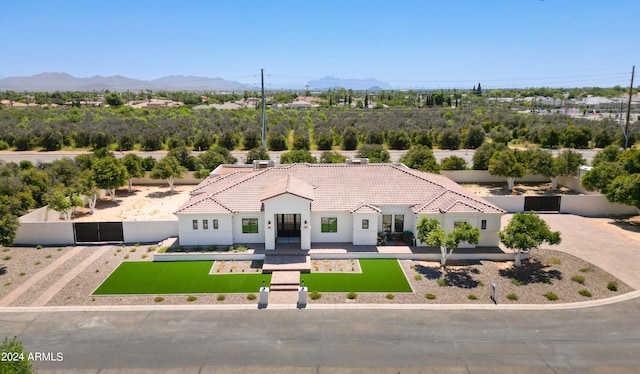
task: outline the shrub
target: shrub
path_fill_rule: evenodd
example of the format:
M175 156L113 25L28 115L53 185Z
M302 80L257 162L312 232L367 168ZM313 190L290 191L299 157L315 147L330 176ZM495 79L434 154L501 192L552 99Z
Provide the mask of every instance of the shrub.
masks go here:
M38 250L43 248L43 246L39 244L36 246L36 250L37 248Z
M357 298L357 293L356 293L352 291L348 293L347 294L347 299L354 300Z
M438 278L437 281L438 285L441 287L445 287L449 285L446 279L442 278Z
M571 280L578 283L583 284L584 284L585 280L585 277L581 275L575 275L571 277Z
M578 270L581 272L586 272L590 271L590 268L588 267L583 267Z
M248 249L249 248L243 245L239 245L241 246L236 247L236 250L240 252L246 252Z
M436 295L432 293L427 293L425 296L425 298L431 300L436 299Z
M614 292L618 290L618 283L614 281L609 281L607 284L607 289L611 290L609 291L614 291Z
M309 298L312 300L317 300L321 298L322 296L322 294L316 291L313 291L309 293Z
M521 286L522 284L523 283L519 280L515 278L511 278L511 283L516 286Z
M154 302L163 302L164 300L164 298L159 296L154 298Z
M392 294L387 294L385 297L390 300L392 300L396 297Z
M188 296L186 300L189 302L192 302L197 300L197 297L193 296Z
M27 274L25 272L21 272L20 274L19 272L19 276L23 276Z
M39 265L42 263L40 261L36 261L35 264L35 265Z
M506 295L506 297L507 299L512 301L516 301L518 300L518 296L514 293L510 293Z
M47 258L47 259L52 257L52 255L50 254L46 255L45 258Z
M555 301L559 299L559 298L555 293L551 292L548 292L543 295L544 296L549 300L551 301Z
M415 274L414 277L414 279L418 281L422 279L422 275L420 274Z
M210 245L208 248L209 251L217 251L218 247L217 249L217 245Z
M225 295L221 294L220 293L217 297L217 301L224 301L226 299Z
M138 248L134 247L130 249L130 253L132 253L136 252L137 249Z
M477 300L477 296L473 294L469 294L467 298L470 300Z
M480 280L477 282L478 286L482 286L481 287L485 285L483 281L481 280Z
M8 281L4 283L4 286L9 286L13 283L9 281Z
M64 249L62 248L57 248L56 251L61 251Z
M144 259L148 257L148 255L146 254L142 254L141 258Z
M155 247L151 246L150 245L147 249L147 252L153 252L155 249Z
M546 277L542 280L543 283L548 284L553 284L550 278Z
M579 293L579 294L585 297L592 297L592 295L588 290L584 289L577 292Z
M254 294L249 294L246 296L247 300L251 300L252 301L256 299L256 295Z
M2 259L6 261L12 260L10 259L13 257L10 256L6 256Z
M548 261L549 264L552 265L560 265L561 263L561 259L557 257L550 257Z
M164 246L162 247L158 250L158 253L163 253L167 252L168 248L169 247Z

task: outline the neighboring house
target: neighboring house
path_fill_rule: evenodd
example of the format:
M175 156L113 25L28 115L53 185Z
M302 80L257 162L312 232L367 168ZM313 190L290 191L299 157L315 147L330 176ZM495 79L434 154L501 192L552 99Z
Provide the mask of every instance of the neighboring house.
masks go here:
M299 242L301 249L310 249L311 243L334 242L348 242L357 245L376 245L378 232L416 232L416 224L421 216L438 218L445 230L451 230L458 221L465 221L481 229L482 237L478 246L497 246L501 217L505 211L476 196L444 176L413 170L401 164L298 164L275 166L274 162L255 161L253 165L222 165L192 191L190 200L175 212L179 220L179 238L181 245L229 245L237 243L263 243L268 250L275 249L278 242Z

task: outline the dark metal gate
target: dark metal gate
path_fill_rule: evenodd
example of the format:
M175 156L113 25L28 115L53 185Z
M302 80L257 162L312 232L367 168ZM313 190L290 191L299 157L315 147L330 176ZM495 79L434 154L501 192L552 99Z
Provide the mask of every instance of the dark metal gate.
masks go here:
M534 211L538 212L553 211L560 211L561 196L526 196L524 204L524 211Z
M75 240L77 242L120 242L124 241L123 232L123 227L122 222L79 222L73 224L74 228Z

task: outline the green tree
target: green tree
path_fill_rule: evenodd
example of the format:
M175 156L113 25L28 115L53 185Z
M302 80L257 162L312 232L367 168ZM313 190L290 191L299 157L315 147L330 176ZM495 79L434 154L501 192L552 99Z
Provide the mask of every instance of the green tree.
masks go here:
M445 267L447 259L460 244L462 242L467 242L474 245L478 244L480 237L480 230L467 222L457 222L452 231L446 232L441 228L439 220L422 216L419 220L417 226L417 233L416 237L422 242L430 246L439 247L441 251L441 265Z
M618 164L611 162L599 162L598 166L595 167L584 174L581 180L581 184L589 191L599 191L603 194L607 195L611 182L618 177L626 174L623 168Z
M90 210L90 215L94 214L95 210L96 203L100 193L100 190L96 184L95 177L91 169L87 169L82 171L74 187L75 192L79 194L84 195L87 199Z
M295 134L293 142L293 150L309 150L310 148L310 142L308 134Z
M344 164L346 160L346 156L334 151L323 151L320 157L320 163L325 163Z
M122 162L127 170L128 178L128 192L131 193L132 191L133 178L140 178L145 175L145 171L142 165L142 158L132 153L128 153L122 158Z
M616 162L618 158L622 152L617 145L609 145L602 149L601 151L597 152L592 161L592 166L597 167L602 163L611 162Z
M64 186L58 186L53 189L50 193L46 195L46 200L50 208L59 213L63 217L65 221L69 221L71 218L71 216L76 207L84 206L84 203L80 197L76 195L67 196Z
M281 164L304 163L316 163L317 161L309 151L303 150L292 150L292 151L281 154L280 162Z
M368 158L370 163L390 163L390 156L389 152L384 149L381 145L377 144L367 144L365 145L361 145L356 156L358 158Z
M174 191L174 182L176 178L181 178L183 175L184 167L182 167L176 158L171 156L167 156L158 161L152 170L150 175L152 179L166 179L169 185L171 193L175 192Z
M473 164L472 168L475 170L488 170L489 161L493 155L494 152L499 151L508 150L508 148L505 144L501 143L485 143L476 149L472 160Z
M15 239L17 230L19 225L19 221L17 216L13 214L13 213L7 203L6 205L4 199L8 199L8 196L2 196L0 200L0 245L4 246L8 246L12 245Z
M526 168L517 159L513 151L508 150L506 151L498 151L494 153L490 160L488 169L490 174L505 177L507 178L507 188L511 191L513 191L515 178L519 178L525 175Z
M96 184L99 188L107 190L107 191L111 197L111 200L115 202L115 190L126 183L128 177L126 168L120 160L110 157L106 157L104 158L99 158L93 163L92 168Z
M22 343L17 340L15 336L11 340L5 337L4 341L0 347L0 352L3 353L11 352L19 358L18 360L0 360L0 373L7 374L28 374L35 373L33 366L33 362L28 359L28 354L24 353L24 349ZM2 355L3 359L6 356Z
M354 150L356 149L358 145L358 141L357 132L354 127L348 127L343 131L342 136L342 146L343 150Z
M463 143L464 148L472 149L476 149L481 146L484 142L485 136L485 132L481 126L472 126L465 132L464 139L464 145Z
M537 149L535 150L530 150L529 160L529 169L532 173L544 176L551 179L552 183L552 190L557 190L557 177L561 175L562 170L561 164L561 160L554 158L551 152L545 150Z
M269 150L276 151L281 151L287 149L287 140L284 134L270 134L267 138L267 145Z
M580 166L586 164L586 162L581 154L572 150L565 150L558 155L557 159L557 163L559 171L559 175L564 176L577 176L579 171Z
M521 267L521 253L530 251L539 247L545 242L551 245L559 244L561 240L560 233L551 231L546 222L535 213L523 213L519 212L514 214L512 218L505 228L499 234L500 240L506 247L516 251L515 262L515 266Z
M117 92L111 91L112 92L108 92L105 96L105 100L108 105L116 107L123 106L124 102L121 96Z
M462 158L454 155L445 158L442 160L440 168L442 170L464 170L466 166L466 161Z
M461 140L460 135L456 132L452 130L447 130L441 134L439 145L441 149L455 150L459 149Z
M607 188L606 196L609 201L624 204L635 206L640 211L640 172L628 175L620 175L613 180Z
M433 173L439 173L439 167L436 159L432 151L429 147L422 145L413 145L405 155L401 157L399 161L410 168Z
M254 160L270 160L270 157L267 151L262 147L257 147L252 149L247 153L247 157L245 163L246 164L252 164Z
M318 150L331 150L333 146L333 136L331 132L329 131L322 131L324 132L319 132L315 133L314 137Z
M617 159L617 163L629 174L640 173L640 149L630 148L620 154Z

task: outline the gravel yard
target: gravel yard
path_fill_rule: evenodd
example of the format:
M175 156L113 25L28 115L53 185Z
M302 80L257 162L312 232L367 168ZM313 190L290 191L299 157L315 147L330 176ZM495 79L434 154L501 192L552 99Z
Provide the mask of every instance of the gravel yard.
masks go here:
M551 183L516 183L515 182L513 192L508 190L506 182L502 183L460 183L461 186L469 190L474 194L480 196L522 195L531 196L569 195L578 195L579 193L563 186L558 185L556 190L551 190Z

